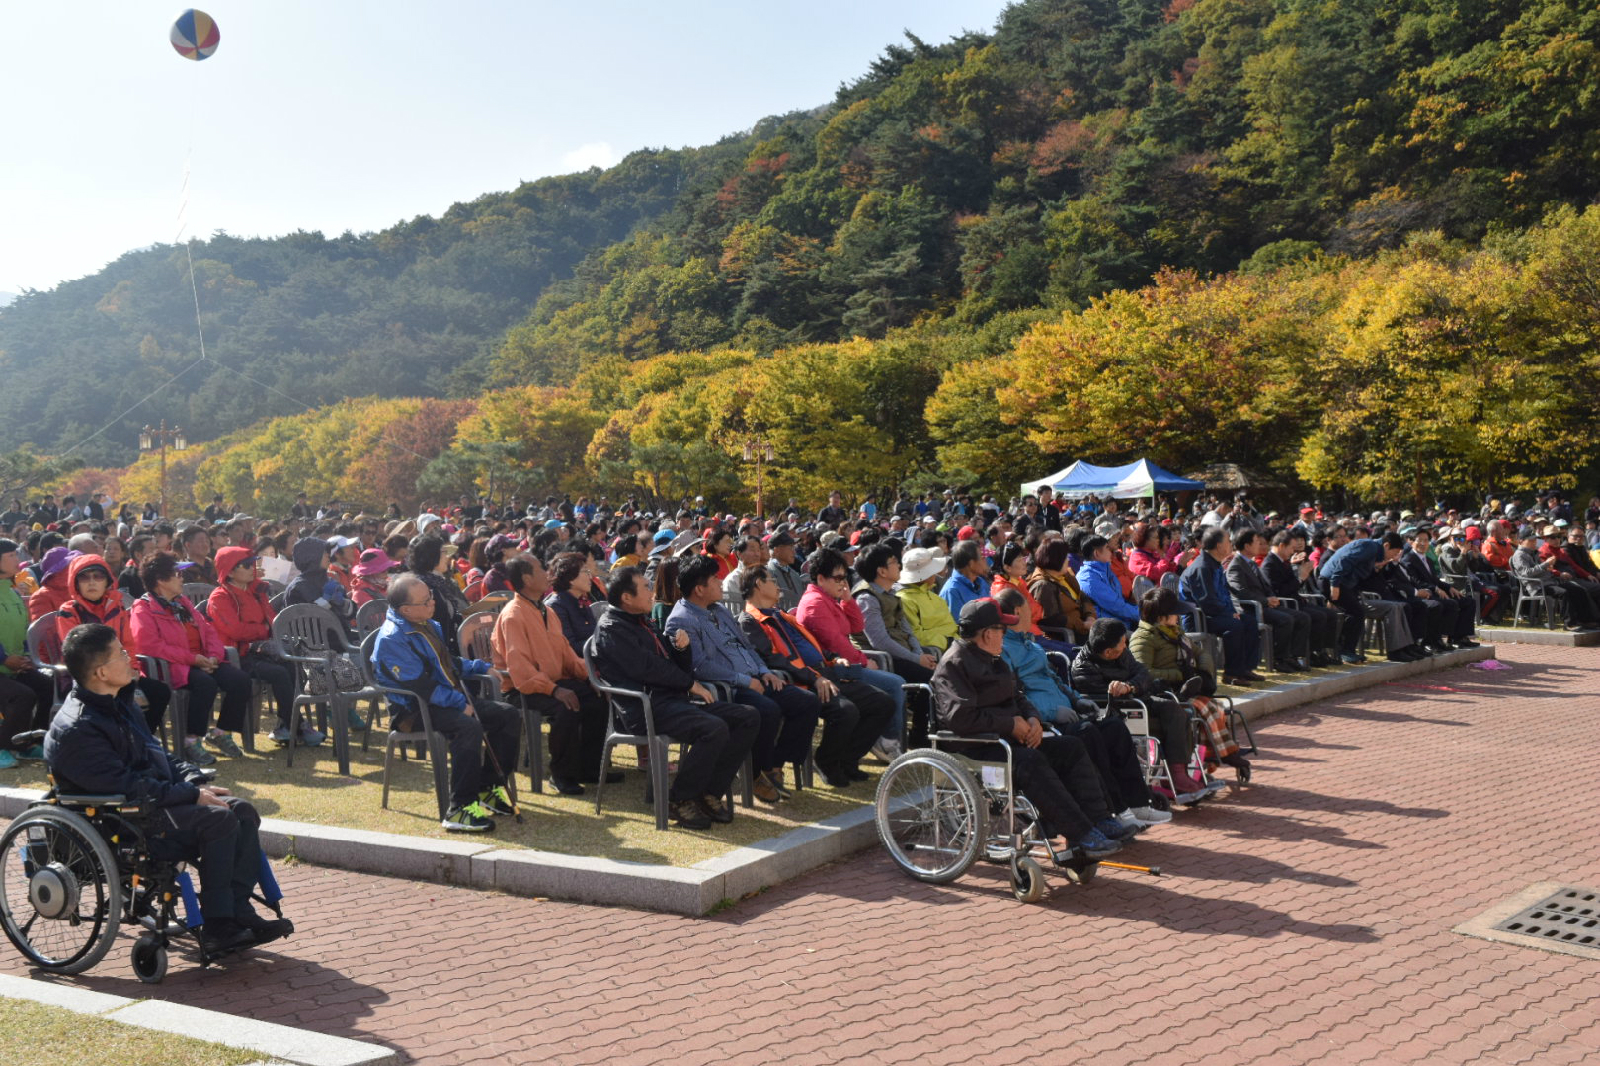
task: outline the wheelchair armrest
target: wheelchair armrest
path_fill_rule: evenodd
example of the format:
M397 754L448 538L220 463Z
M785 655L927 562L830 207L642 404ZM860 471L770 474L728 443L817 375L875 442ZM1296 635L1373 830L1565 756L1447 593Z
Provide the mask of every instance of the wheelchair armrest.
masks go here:
M1283 597L1279 597L1280 605L1292 610L1299 610L1299 601L1295 598Z
M1242 613L1249 613L1258 625L1263 624L1264 617L1263 610L1263 604L1258 601L1241 599L1236 601Z
M14 734L12 740L13 746L23 748L42 743L47 731L43 729L36 729Z
M78 807L120 807L127 802L125 794L88 794L64 793L57 791L54 797L56 803L63 806Z
M940 730L933 734L937 739L955 742L994 742L1002 739L999 734L989 733L966 735L962 735L946 730Z
M887 672L892 672L892 660L889 653L874 649L861 649L863 655L873 662L876 669Z

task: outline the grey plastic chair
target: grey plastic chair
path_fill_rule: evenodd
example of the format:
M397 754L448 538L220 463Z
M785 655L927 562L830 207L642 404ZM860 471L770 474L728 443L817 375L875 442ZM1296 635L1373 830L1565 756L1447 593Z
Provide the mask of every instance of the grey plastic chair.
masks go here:
M182 594L197 606L207 601L211 593L217 586L213 584L202 582L187 582L182 587Z
M542 713L530 704L520 691L509 694L509 702L518 707L523 716L523 759L530 776L531 788L534 793L542 793L544 781L543 731L544 719ZM480 612L465 617L458 629L458 644L464 657L488 661L492 659L492 633L498 618L498 613ZM463 679L487 699L501 698L496 677L474 676Z
M58 632L56 614L51 612L32 622L27 629L25 641L27 654L39 665L40 672L52 679L52 700L49 714L52 719L64 700L65 692L70 690L71 682L69 671L61 662L62 642Z
M448 746L442 736L433 730L427 708L423 705L419 712L422 727L420 731L403 732L392 729L387 734L383 770L381 807L387 810L390 787L390 772L397 750L402 761L406 760L405 745L414 744L427 751L432 771L439 815L442 820L448 808ZM358 657L360 668L366 687L363 692L370 691L378 696L376 704L386 707L388 696L406 697L416 704L414 693L383 684L372 663L372 654L378 634L375 629L363 638Z
M380 599L375 599L369 601L358 608L355 620L357 633L363 638L368 634L375 631L381 627L387 615L387 601Z
M584 647L584 659L591 686L607 698L608 710L607 728L595 790L595 813L601 814L606 776L610 769L611 753L614 747L626 744L646 747L648 755L647 801L653 805L657 830L668 829L669 755L671 746L680 742L656 729L651 698L646 692L627 689L607 683L598 672L593 660L593 638ZM640 704L645 733L627 732L621 724L619 703L622 699ZM748 758L745 765L747 782L749 762Z
M293 739L299 736L303 707L317 707L323 711L324 723L334 738L334 748L341 775L350 773L350 729L347 712L361 697L361 693L340 693L334 684L333 660L341 654L337 649L345 644L342 626L331 612L313 604L294 604L280 610L273 621L273 635L285 648L288 660L296 666L299 692L294 699L289 722L291 741L286 747L288 765L293 766L295 746ZM325 695L314 695L307 690L310 669L318 665L326 671L329 692Z
M1531 626L1534 617L1532 608L1542 608L1545 618L1545 629L1556 629L1556 605L1553 597L1544 590L1544 586L1539 581L1518 579L1519 591L1513 614L1513 624L1522 621L1525 607L1529 608L1527 621Z

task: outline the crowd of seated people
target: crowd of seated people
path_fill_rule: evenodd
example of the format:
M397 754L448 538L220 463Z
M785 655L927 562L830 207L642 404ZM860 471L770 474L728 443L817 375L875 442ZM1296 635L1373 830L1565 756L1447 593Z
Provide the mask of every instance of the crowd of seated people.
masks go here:
M326 738L309 724L288 735L297 673L271 635L282 606L311 603L336 619L336 653L355 656L364 633L380 625L379 676L423 698L454 749L475 751L453 775L447 829L485 832L508 806L504 768L515 764L517 707L534 707L550 725L548 777L567 796L598 780L608 704L591 685L586 653L602 674L651 693L658 724L688 745L669 804L678 824L701 829L729 821L728 774L751 759L757 800L780 805L791 797L784 770L811 757L830 787L855 787L865 758L887 763L935 729L984 717L946 704L956 689L940 672L955 659L970 679L996 670L985 648L1020 680L1006 700L1021 725L1005 732L1045 751L1035 771L1067 775L1055 797L1061 841L1105 848L1163 817L1168 802L1214 790L1201 763L1250 772L1228 730L1218 686L1259 684L1265 648L1278 673L1365 661L1372 628L1386 657L1401 662L1472 645L1476 625L1509 619L1522 592L1542 592L1570 629L1600 629L1600 500L1579 515L1559 496L1528 506L1491 499L1481 509L1334 513L1318 504L1260 515L1246 498L1133 501L1064 498L1044 489L1008 503L945 491L846 509L840 493L814 515L792 503L772 518L714 514L700 498L661 508L591 497L493 504L473 496L408 517L396 504L378 512L300 498L283 520L262 521L213 501L204 519L168 522L151 508L15 501L0 529L0 769L37 754L7 742L46 718L53 693L24 648L29 623L53 615L59 637L88 622L109 625L142 665L135 686L147 726L158 732L180 689L185 720L170 723L179 753L195 766L244 756L237 740L257 684L272 696L277 744L321 745ZM1129 698L1145 703L1177 795L1140 791L1110 708ZM473 660L458 643L462 619L485 607L496 612L489 660ZM1085 766L1097 774L1100 804L1078 798ZM398 701L391 718L411 723L416 707ZM1000 616L991 640L971 621Z

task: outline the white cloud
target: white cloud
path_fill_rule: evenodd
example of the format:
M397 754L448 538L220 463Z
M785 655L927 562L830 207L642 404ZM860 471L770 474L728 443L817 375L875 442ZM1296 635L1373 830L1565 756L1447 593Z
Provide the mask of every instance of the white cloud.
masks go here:
M608 142L597 142L583 145L561 157L561 165L563 172L573 172L582 171L592 167L608 168L620 161L620 157Z

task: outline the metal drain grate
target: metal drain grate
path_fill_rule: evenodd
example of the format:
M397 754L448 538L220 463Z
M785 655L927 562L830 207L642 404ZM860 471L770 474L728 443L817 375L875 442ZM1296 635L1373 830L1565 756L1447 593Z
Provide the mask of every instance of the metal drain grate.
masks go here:
M1495 924L1493 929L1544 942L1551 942L1583 948L1600 948L1600 891L1569 887L1563 887L1540 901Z

